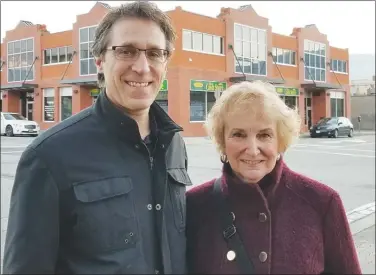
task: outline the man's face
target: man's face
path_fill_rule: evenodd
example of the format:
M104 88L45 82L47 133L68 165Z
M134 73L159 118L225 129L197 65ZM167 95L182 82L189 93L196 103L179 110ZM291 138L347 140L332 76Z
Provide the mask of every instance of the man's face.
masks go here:
M160 89L161 84L165 76L168 61L162 62L157 61L155 57L158 52L148 52L140 51L139 55L133 58L135 49L166 49L166 40L165 36L158 25L152 21L132 18L119 20L112 26L112 30L109 34L109 42L106 49L116 46L125 46L114 50L108 50L96 61L99 71L104 73L106 84L106 94L113 103L129 112L136 112L148 109L155 99Z

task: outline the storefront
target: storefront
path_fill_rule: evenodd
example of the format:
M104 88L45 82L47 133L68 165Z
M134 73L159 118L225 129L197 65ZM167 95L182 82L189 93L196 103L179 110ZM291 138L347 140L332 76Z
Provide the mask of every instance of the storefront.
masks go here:
M155 100L163 109L167 114L168 112L168 80L166 79L164 79L161 86L160 90Z
M299 109L299 90L298 88L286 87L276 87L276 90L279 95L283 100L288 107L295 109L295 108Z
M92 98L92 103L94 104L100 93L100 89L98 88L94 88L90 90L90 95Z
M73 105L72 96L72 87L61 87L59 88L60 100L60 121L62 121L72 116L72 109Z
M216 100L227 87L227 83L223 82L203 80L190 80L190 122L196 123L198 122L202 122L206 121L207 115L213 106Z

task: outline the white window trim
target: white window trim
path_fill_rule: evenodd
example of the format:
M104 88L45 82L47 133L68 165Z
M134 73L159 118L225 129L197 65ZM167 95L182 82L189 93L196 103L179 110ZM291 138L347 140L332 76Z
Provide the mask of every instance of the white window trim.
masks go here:
M81 43L82 45L80 38L81 29L88 29L94 27L98 27L98 25L90 25L92 26L87 26L79 28L78 32L79 36L79 41L78 39L79 47L78 57L79 65L79 76L84 76L82 77L88 76L92 76L97 75L97 72L93 74L86 74L82 75L81 72L81 60L88 60L88 63L91 58L81 58ZM88 42L84 42L84 43L88 43L90 46L90 42L93 42L89 40ZM89 71L89 67L88 65L88 69ZM89 50L90 52L90 49ZM89 54L90 56L90 53Z
M327 81L327 64L326 66L327 60L327 45L323 43L314 41L308 39L304 39L303 44L303 56L305 56L305 51L304 44L305 46L305 41L310 42L316 44L316 43L325 46L325 57L324 55L325 64L324 69L322 68L307 66L304 65L304 80L307 81L312 81L312 79L306 79L305 70L306 66L308 69L312 68L316 69L325 70L325 80L323 81L314 79L315 82L322 83L326 83ZM311 55L323 57L323 55L319 54L321 55L313 54L309 53L309 55Z
M72 106L73 104L73 87L69 86L70 87L59 87L59 121L62 121L62 110L61 105L62 101L62 97L71 96L72 98ZM68 93L67 93L65 88L70 88L70 92ZM62 88L64 92L62 94Z
M23 79L19 81L9 81L9 78L8 69L20 68L20 69L25 67L16 67L10 68L8 67L9 61L9 56L8 52L9 44L14 42L32 39L33 51L32 49L33 57L33 62L31 66L32 66L33 74L33 78L29 80L25 80L25 83L26 82L30 82L35 80L35 65L34 61L35 57L35 41L34 37L29 37L27 38L20 39L18 40L14 40L7 42L6 54L7 56L7 83L13 83L22 82L24 81ZM31 51L26 51L26 53L30 52ZM14 55L14 54L15 53L11 54ZM21 51L20 53L22 53Z
M44 123L54 123L56 120L56 114L55 97L55 89L53 88L43 88L43 92L42 105L42 119ZM49 96L45 96L45 92L51 91L51 89L54 93L53 92L54 102L54 120L52 121L46 121L45 118L45 101L45 97L51 97Z
M235 41L237 40L235 36L235 26L237 25L243 27L243 26L246 27L254 29L258 31L260 30L265 32L265 51L266 55L265 59L265 75L248 73L244 73L244 75L250 75L267 77L268 73L268 50L268 39L267 34L268 34L266 29L262 29L251 26L238 23L234 22L233 31L234 38L233 40L235 45ZM241 72L236 72L236 69L237 63L234 55L235 66L234 67L234 73L239 75L243 75L242 74ZM249 41L247 42L251 43L253 42ZM259 43L257 40L257 44L259 45ZM240 41L244 42L244 40L242 40ZM244 71L243 67L242 70ZM235 47L235 46L236 45L232 46ZM253 59L251 58L250 58L248 59Z
M338 74L348 75L348 61L346 60L335 59L331 59L330 64L331 62L331 67L330 72L336 72L334 73ZM332 62L333 60L346 62L346 72L341 72L336 70L332 70ZM337 66L338 68L338 63Z
M195 31L187 29L182 29L182 50L192 52L204 54L206 54L218 56L225 56L225 52L224 43L225 38L221 36L213 34L206 33L197 31ZM204 34L217 37L222 38L222 45L221 45L223 50L223 54L218 54L218 53L202 51L185 48L184 47L183 39L184 35L183 36L184 31L191 32L191 34L195 33L199 33L204 35ZM192 37L192 44L193 42L193 35ZM193 43L192 46L193 48Z
M291 52L291 53L295 53L295 63L297 63L297 55L296 51L289 49L280 48L276 47L272 47L272 53L274 57L273 49L275 49L273 48L278 49L287 50ZM278 61L274 62L278 65L292 67L297 67L297 64L293 65L294 64L279 63ZM278 57L276 56L275 56L276 58Z
M46 50L49 50L57 48L57 49L65 47L66 48L67 48L71 47L72 49L72 56L73 54L73 47L70 45L66 46L61 46L52 48L48 48L43 50L43 57L42 66L45 67L58 65L62 65L66 64L65 65L69 63L69 60L65 62L60 62L47 64L43 63L45 62L45 56L44 54ZM66 50L66 56L68 59L68 54Z

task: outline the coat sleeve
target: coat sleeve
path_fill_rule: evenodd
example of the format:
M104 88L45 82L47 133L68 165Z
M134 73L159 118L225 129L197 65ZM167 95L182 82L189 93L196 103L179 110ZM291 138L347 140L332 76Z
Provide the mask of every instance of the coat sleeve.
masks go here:
M333 195L324 220L324 238L325 268L325 272L331 274L361 274L360 266L351 231L342 201L338 193L333 194Z
M50 173L45 164L37 155L34 149L28 147L22 155L18 164L16 171L15 179L11 195L9 216L6 237L4 252L3 269L4 274L51 274L55 273L55 267L59 243L59 197L57 187Z

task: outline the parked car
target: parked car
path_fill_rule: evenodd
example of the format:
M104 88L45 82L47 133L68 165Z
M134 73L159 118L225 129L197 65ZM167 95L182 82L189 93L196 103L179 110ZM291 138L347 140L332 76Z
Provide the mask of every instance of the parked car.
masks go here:
M21 115L17 113L5 112L1 112L1 135L11 136L18 135L25 135L38 136L39 134L40 128L38 124L34 121L30 121Z
M336 138L340 136L346 136L351 137L353 136L354 128L353 124L351 122L348 118L344 117L329 117L327 118L323 118L318 121L315 125L311 127L310 132L310 136L313 137L318 137L323 136L332 137Z

